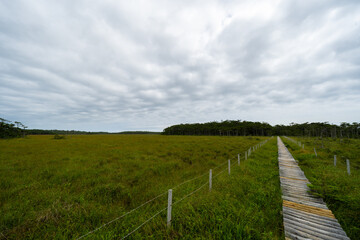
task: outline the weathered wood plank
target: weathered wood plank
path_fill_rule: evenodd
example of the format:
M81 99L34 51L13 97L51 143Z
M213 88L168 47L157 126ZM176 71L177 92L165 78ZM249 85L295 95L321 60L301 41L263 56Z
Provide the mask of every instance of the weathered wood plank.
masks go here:
M297 187L303 188L310 189L307 184L308 184L308 183L301 181L290 180L288 179L280 178L280 181L282 185L287 185Z
M293 239L303 239L310 240L308 239L315 240L323 240L323 239L313 235L301 230L299 230L295 227L286 223L284 223L285 232L285 236L290 237Z
M295 194L297 193L295 192L290 193L288 192L284 192L284 191L282 192L286 194L284 196L283 194L283 199L286 200L290 201L296 198L300 198L298 199L304 201L309 202L313 202L322 205L324 205L324 201L323 203L322 199L310 197L306 195Z
M297 170L298 166L296 165L292 165L280 163L279 165L286 168L296 168Z
M321 224L321 222L318 222L310 221L306 219L299 218L296 216L289 215L285 215L285 218L292 221L295 221L300 224L304 226L310 226L317 229L328 232L343 236L347 237L346 236L343 232L337 228L332 227L334 226L329 226Z
M324 215L328 214L330 218L332 216L333 216L331 212L327 207L326 204L317 203L313 203L308 201L303 200L292 197L286 196L282 196L284 197L283 200L288 202L292 204L291 205L287 204L286 206L292 208L293 208L307 212L314 213L324 214ZM284 202L283 205L285 206ZM328 211L330 212L325 212Z
M278 163L283 202L283 219L286 239L297 239L301 240L308 239L327 239L331 240L340 239L347 240L349 239L331 211L327 207L324 201L319 197L312 194L311 189L306 185L310 183L296 161L292 156L279 137L278 138Z
M284 218L284 223L288 224L293 228L314 236L324 239L339 240L339 239L348 240L349 238L345 235L341 235L334 233L326 231L320 229L307 224L303 224L298 221L293 221L286 218Z
M287 214L285 215L293 215L298 217L299 218L307 219L308 220L312 220L316 222L320 222L325 225L336 227L336 228L341 227L337 220L335 219L317 215L310 213L304 212L289 208L285 207L283 207L283 212Z

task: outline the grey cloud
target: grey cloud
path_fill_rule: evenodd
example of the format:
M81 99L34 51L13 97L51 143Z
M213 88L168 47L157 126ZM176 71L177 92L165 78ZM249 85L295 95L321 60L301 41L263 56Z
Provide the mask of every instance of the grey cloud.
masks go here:
M134 129L159 130L174 123L235 119L263 121L278 123L276 116L281 113L288 115L289 121L313 121L303 116L335 122L340 121L340 117L328 118L326 107L345 115L346 121L354 121L360 116L353 111L358 107L360 66L359 51L360 5L355 1L318 1L313 3L301 1L280 1L277 5L264 1L256 4L251 1L238 2L234 1L164 2L160 1L144 2L108 2L66 1L56 2L39 1L31 4L25 1L0 2L0 110L2 117L22 121L32 127L116 131ZM343 104L352 105L353 109L342 109Z

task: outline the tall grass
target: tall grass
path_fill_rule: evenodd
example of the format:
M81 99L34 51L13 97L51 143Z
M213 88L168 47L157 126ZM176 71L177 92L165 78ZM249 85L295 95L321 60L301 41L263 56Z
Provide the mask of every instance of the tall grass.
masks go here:
M29 238L42 239L48 238L65 239L76 238L138 206L149 199L186 180L204 173L264 139L259 137L221 137L134 135L96 135L94 136L72 136L59 140L54 140L52 136L31 136L26 139L1 140L0 171L1 196L0 237L11 239ZM187 199L174 206L172 228L167 230L164 212L133 234L129 238L164 239L192 238L213 239L227 239L232 238L255 239L282 238L282 226L280 213L281 203L276 154L276 139L272 140L239 167L234 164L231 177L226 172L214 179L213 190L210 194L206 187ZM123 236L166 205L166 194L150 204L90 235L90 239L110 239ZM174 190L174 202L207 181L207 174ZM214 175L224 168L218 168Z
M292 154L298 160L301 167L304 171L307 177L312 184L310 186L318 195L322 197L339 221L348 236L352 239L358 239L360 235L360 144L360 140L352 139L310 138L294 138L295 140L300 141L305 144L305 150L285 138L282 138ZM351 163L351 175L349 176L346 169L346 159L349 159ZM334 155L337 155L337 167L334 166ZM314 146L318 156L316 157L314 151Z

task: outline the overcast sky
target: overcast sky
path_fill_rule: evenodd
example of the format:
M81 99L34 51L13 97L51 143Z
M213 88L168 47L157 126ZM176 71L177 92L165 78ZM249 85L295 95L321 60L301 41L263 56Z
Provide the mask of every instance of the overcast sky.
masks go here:
M287 124L291 122L326 121L333 123L360 121L360 0L308 1L268 1L214 1L210 0L198 1L133 1L104 0L92 1L9 0L0 2L0 117L14 121L20 121L30 128L103 131L144 130L160 131L173 124L197 122L219 121L229 119L267 122L271 124Z

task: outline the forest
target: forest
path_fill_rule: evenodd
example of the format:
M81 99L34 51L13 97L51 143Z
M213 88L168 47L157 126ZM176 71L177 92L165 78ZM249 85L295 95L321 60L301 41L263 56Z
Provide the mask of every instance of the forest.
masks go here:
M227 121L216 122L216 121L204 123L182 124L175 125L165 128L161 134L164 135L196 135L219 136L296 136L344 138L360 138L360 123L355 122L349 123L344 122L339 125L331 124L327 122L297 123L291 123L288 125L277 125L273 126L265 122L256 122L236 120L225 120ZM69 130L54 130L32 129L28 129L25 125L18 121L12 122L6 119L0 118L0 138L5 138L22 137L26 135L51 135L60 134L64 135L101 134L159 134L158 132L142 131L128 131L112 133Z
M281 136L285 135L290 136L298 136L321 137L359 138L360 133L359 129L360 127L360 123L355 122L351 124L344 122L339 125L334 124L330 124L327 122L314 122L310 123L308 122L299 124L297 123L291 123L288 125L277 125L273 126L265 122L256 122L236 120L225 120L227 121L187 124L182 124L174 125L164 129L162 133L164 135L208 135L231 136L274 136L276 135Z

